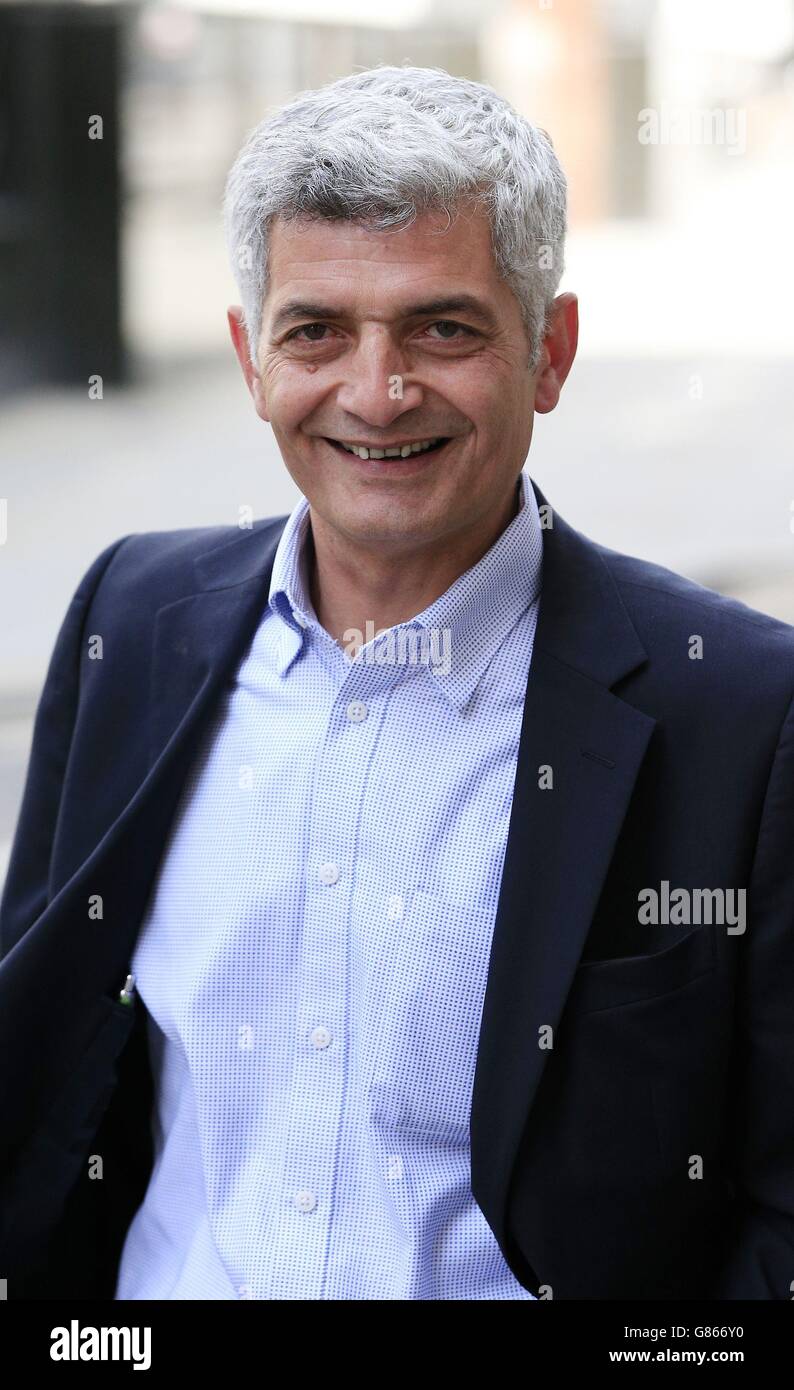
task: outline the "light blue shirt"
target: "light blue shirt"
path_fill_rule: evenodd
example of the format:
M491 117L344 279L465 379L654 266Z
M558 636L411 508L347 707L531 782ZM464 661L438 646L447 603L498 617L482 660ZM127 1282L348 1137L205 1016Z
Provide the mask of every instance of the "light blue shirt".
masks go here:
M488 552L417 617L365 642L355 661L319 624L308 593L305 546L310 507L302 497L279 539L264 616L238 669L230 678L185 784L130 965L150 1017L150 1051L155 1087L155 1161L147 1193L125 1236L116 1299L533 1299L512 1274L471 1192L469 1120L481 1014L508 830L526 686L537 616L542 550L542 526L529 476L521 472L521 508Z

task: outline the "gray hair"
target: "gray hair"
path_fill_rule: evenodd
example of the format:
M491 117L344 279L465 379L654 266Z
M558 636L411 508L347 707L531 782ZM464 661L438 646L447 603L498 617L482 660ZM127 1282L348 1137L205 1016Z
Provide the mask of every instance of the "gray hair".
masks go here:
M537 366L552 304L564 267L567 181L546 131L534 126L487 85L453 76L440 69L381 65L300 94L253 129L236 158L227 179L223 209L229 257L241 297L251 359L257 363L264 301L268 286L268 232L274 218L352 220L376 231L407 226L422 212L439 209L454 217L457 200L470 196L487 209L496 269L518 299L530 349L530 370Z

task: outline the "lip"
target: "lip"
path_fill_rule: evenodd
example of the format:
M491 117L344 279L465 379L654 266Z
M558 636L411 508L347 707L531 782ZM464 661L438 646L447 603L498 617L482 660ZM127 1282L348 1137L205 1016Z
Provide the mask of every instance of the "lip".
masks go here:
M328 438L323 437L323 441L336 458L343 458L359 470L372 476L405 476L424 471L445 454L447 450L455 441L454 437L449 438L441 447L412 454L405 457L395 457L363 460L358 456L330 442ZM402 447L396 443L374 447Z

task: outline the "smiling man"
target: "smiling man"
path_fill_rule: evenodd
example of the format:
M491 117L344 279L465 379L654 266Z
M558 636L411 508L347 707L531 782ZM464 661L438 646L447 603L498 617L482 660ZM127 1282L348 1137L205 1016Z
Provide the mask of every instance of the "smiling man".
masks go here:
M529 449L535 411L550 411L556 403L576 350L577 308L574 294L561 295L551 304L540 364L530 371L531 348L518 299L496 271L488 214L470 199L461 199L453 223L439 211L424 211L407 227L384 232L344 222L274 223L269 246L270 289L265 302L261 341L253 365L241 308L228 314L234 343L259 416L271 424L288 469L310 504L314 563L312 595L320 625L337 638L349 624L363 633L365 618L385 629L415 616L479 561L514 517L518 506L517 475ZM555 231L561 250L562 219Z
M536 413L554 409L577 350L577 300L559 289L565 228L565 179L549 140L490 89L432 69L373 68L301 96L254 129L230 172L226 202L229 244L244 303L229 310L231 336L250 393L302 495L292 513L253 524L123 536L92 562L65 615L38 710L26 789L0 913L0 1102L3 1114L0 1241L9 1296L150 1299L789 1299L794 1278L794 630L656 565L604 548L567 524L524 470Z

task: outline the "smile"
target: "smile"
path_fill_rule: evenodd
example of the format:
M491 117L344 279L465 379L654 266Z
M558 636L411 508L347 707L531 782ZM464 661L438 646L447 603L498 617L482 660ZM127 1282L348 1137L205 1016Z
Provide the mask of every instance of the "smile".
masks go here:
M366 445L327 438L327 442L364 460L390 458L406 458L414 454L428 452L441 447L448 442L448 437L437 437L429 439L392 445L387 447L379 447L371 445Z

